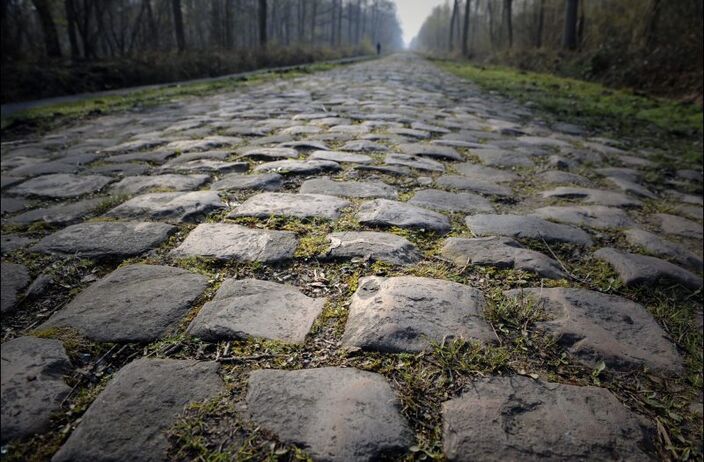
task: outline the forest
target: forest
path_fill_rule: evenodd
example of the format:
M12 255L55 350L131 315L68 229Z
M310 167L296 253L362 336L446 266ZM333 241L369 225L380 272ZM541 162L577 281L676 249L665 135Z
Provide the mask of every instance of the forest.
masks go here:
M1 0L0 23L2 34L2 102L179 80L220 75L274 66L282 66L354 56L372 52L376 42L389 52L403 46L395 5L391 0L55 0Z
M503 64L534 71L555 73L580 79L595 80L614 86L624 86L652 94L674 97L684 101L702 103L702 30L703 2L699 0L588 0L450 0L435 8L424 24L411 47L422 52L467 58L489 64Z

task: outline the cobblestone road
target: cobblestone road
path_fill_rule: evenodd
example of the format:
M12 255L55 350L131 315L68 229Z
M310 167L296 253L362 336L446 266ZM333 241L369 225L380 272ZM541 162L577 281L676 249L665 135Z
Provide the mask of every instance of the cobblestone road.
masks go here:
M5 454L57 461L157 460L272 457L288 460L303 456L332 461L443 458L450 460L642 460L683 455L684 442L701 436L701 349L690 343L702 329L702 172L674 168L666 153L638 150L566 123L549 125L529 108L482 91L411 55L397 55L322 73L134 112L96 117L34 140L2 144L2 443Z

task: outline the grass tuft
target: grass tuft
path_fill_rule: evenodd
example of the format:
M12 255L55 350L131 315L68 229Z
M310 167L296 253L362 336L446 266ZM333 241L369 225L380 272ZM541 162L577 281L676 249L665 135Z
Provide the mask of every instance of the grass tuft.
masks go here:
M85 337L76 329L69 327L49 327L35 330L31 334L36 337L48 339L55 339L61 341L70 359L75 362L80 359L83 360L80 356L89 353L91 357L96 357L109 349L113 345L102 343L95 343Z
M658 147L667 146L668 151L676 156L683 166L702 166L702 136L704 120L701 108L695 104L687 104L667 99L642 96L627 90L613 90L598 84L549 74L530 72L499 66L477 66L460 62L437 60L436 65L458 76L470 80L486 90L494 91L524 103L529 103L548 119L554 122L571 122L609 135L617 139L637 139L641 147Z

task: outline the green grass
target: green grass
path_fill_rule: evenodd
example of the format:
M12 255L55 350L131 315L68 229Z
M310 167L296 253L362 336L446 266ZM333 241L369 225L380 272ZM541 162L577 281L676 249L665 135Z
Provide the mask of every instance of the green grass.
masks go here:
M298 447L280 443L275 436L246 420L227 395L223 395L207 401L188 404L185 412L169 430L168 437L172 445L169 450L169 460L184 461L221 462L234 461L256 461L260 460L275 461L312 461L311 457ZM213 435L217 435L221 440L217 443L213 442Z
M80 360L81 355L88 354L93 357L98 357L103 353L109 349L112 345L108 343L97 343L89 340L81 334L76 329L69 327L46 327L48 328L38 329L31 333L34 337L49 339L55 339L61 341L65 349L68 356L74 361Z
M112 195L101 198L101 200L97 206L93 211L93 214L97 216L101 215L124 202L129 199L129 195L125 194L115 194L117 195Z
M703 118L702 108L694 104L685 104L671 100L637 95L630 91L610 89L599 84L547 74L530 72L504 67L483 67L452 61L440 60L434 62L441 68L460 77L470 80L485 90L493 91L525 103L530 102L550 120L575 123L603 133L622 141L626 139L637 140L641 147L656 146L663 148L665 142L672 152L680 154L687 163L701 165L702 159L701 145Z

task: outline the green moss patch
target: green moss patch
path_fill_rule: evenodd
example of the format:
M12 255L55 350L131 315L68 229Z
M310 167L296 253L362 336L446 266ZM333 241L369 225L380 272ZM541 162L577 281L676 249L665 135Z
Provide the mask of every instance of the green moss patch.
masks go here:
M703 112L699 106L666 99L643 96L628 90L613 90L599 84L542 73L528 72L512 68L493 66L479 66L447 60L434 62L441 68L453 74L471 81L484 89L496 92L524 103L529 103L550 120L575 123L611 136L617 139L635 139L644 147L653 146L661 148L666 146L671 153L679 154L685 164L702 166L702 150Z

